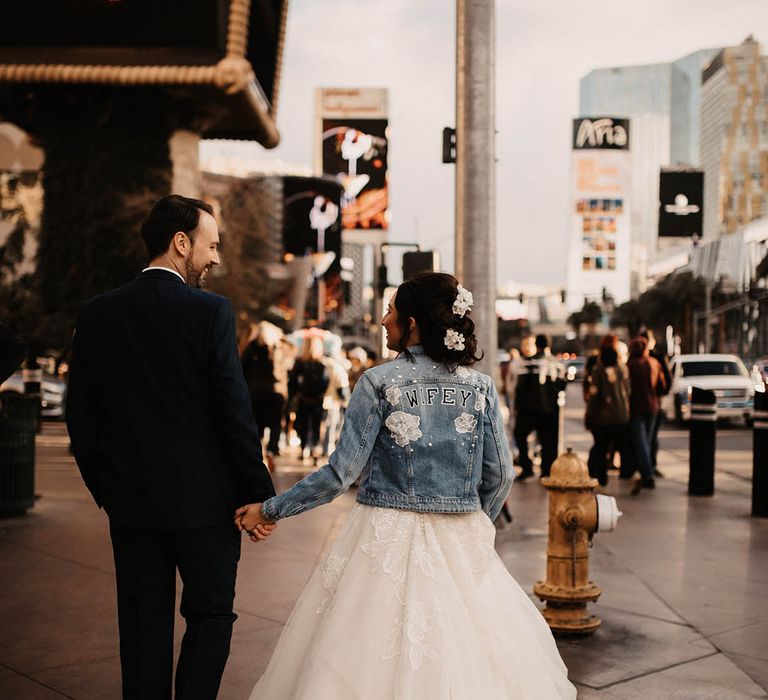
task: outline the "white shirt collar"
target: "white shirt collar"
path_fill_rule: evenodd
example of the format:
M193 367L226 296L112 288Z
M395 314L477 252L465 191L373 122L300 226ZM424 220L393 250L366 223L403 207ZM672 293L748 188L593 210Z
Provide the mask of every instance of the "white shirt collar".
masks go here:
M170 268L165 267L161 266L150 266L143 269L142 273L152 270L161 270L169 272L177 276L186 284L186 280L176 271Z

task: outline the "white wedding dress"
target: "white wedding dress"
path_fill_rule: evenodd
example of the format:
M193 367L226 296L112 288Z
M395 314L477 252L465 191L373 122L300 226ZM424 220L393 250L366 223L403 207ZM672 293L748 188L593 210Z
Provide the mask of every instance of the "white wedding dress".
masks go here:
M271 661L250 696L252 700L536 700L576 698L576 690L570 682L551 633L539 611L508 572L494 549L495 528L483 512L464 514L419 513L357 504L337 539L305 587L281 635Z

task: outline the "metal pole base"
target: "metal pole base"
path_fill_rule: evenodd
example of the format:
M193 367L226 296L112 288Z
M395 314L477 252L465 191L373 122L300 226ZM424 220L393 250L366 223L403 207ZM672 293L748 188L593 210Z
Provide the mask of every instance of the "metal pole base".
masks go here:
M542 613L554 635L560 637L580 637L592 635L602 623L601 619L594 615L587 614L586 603L563 603L551 601L547 601L546 607Z

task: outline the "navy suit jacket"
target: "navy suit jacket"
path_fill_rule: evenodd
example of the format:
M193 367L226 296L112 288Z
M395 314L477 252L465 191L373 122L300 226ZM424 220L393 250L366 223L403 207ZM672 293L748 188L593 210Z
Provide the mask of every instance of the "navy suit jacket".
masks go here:
M273 485L262 459L261 445L237 351L234 314L227 298L190 287L171 272L155 269L118 288L85 302L79 310L74 340L67 403L67 422L75 458L84 480L98 505L106 510L113 525L135 529L183 529L231 524L236 506L251 502L261 502L275 494Z

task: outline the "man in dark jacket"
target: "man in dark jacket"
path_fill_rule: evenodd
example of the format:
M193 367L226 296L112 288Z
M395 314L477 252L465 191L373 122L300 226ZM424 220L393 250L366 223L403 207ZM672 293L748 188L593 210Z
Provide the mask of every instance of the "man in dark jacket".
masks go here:
M557 455L559 411L558 394L565 389L565 384L563 367L551 354L547 336L540 334L534 338L530 336L521 342L521 358L514 398L515 422L514 438L519 450L519 462L522 470L517 479L525 479L533 476L533 462L528 452L527 441L531 432L535 431L541 446L541 476L548 476L551 466Z
M262 461L261 447L236 346L234 315L228 299L199 290L209 267L218 263L218 230L209 204L175 195L158 201L141 228L150 264L134 281L84 303L78 314L68 391L67 418L73 451L85 483L109 518L116 570L123 694L126 699L171 698L176 576L177 568L182 581L181 613L187 622L176 673L176 698L215 698L227 659L234 619L233 601L241 538L232 521L237 506L274 496L273 484Z

